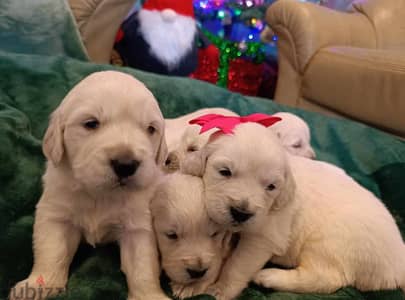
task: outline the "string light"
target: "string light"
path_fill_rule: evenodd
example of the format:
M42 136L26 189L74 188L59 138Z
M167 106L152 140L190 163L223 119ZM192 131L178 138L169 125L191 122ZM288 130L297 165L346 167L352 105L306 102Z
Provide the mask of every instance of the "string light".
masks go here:
M262 31L264 27L264 25L262 21L261 20L257 20L256 23L256 28L260 31Z
M241 15L242 11L241 9L235 9L234 11L234 15L237 16Z
M223 10L219 10L221 11L218 11L218 16L221 20L222 19L225 17L225 12Z

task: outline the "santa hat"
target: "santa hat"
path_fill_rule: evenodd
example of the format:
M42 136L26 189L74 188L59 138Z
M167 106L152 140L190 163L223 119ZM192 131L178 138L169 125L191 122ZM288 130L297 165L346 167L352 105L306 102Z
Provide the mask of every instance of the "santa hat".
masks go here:
M161 11L166 9L170 9L174 11L178 14L194 18L194 11L192 1L174 0L146 0L146 1L143 6L143 9L148 10L157 10Z

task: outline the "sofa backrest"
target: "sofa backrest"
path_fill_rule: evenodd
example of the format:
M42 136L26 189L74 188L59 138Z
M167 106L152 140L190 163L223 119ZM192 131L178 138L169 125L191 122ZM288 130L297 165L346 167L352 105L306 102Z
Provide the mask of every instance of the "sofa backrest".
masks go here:
M366 15L372 23L376 32L377 42L377 48L388 49L405 49L405 0L356 0L353 4L354 9Z

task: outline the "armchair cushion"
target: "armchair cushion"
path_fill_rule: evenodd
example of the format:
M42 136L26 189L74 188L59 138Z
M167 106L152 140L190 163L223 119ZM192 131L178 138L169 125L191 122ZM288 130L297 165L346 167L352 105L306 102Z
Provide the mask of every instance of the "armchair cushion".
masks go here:
M405 52L397 50L385 50L365 49L349 47L328 47L322 49L314 56L304 74L302 84L302 92L304 97L314 102L345 115L398 133L404 136L405 132Z
M405 48L405 0L366 0L368 1L358 0L353 3L354 9L368 17L375 28L377 40L377 48Z
M285 57L294 65L293 67L300 73L302 73L310 59L320 48L333 45L352 46L359 47L372 48L376 48L376 41L375 30L370 21L364 14L360 13L339 12L331 9L310 3L302 3L295 0L278 0L267 9L266 20L270 26L279 36L279 47L284 49L279 51L284 53Z

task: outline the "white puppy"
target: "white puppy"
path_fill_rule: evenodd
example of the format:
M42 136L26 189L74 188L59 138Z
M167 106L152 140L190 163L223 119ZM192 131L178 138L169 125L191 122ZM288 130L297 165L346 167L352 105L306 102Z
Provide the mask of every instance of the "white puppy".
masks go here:
M227 116L239 116L235 113L227 109L217 107L215 108L204 108L182 116L172 119L165 119L166 129L165 131L168 148L168 159L166 163L166 171L174 171L180 169L181 163L186 155L191 152L198 150L207 142L210 135L214 131L210 130L203 134L199 135L200 127L197 125L190 125L189 121L205 114L219 114Z
M304 120L297 116L291 113L284 112L280 112L273 115L280 117L282 120L269 127L274 132L275 132L280 139L282 144L290 154L306 157L311 159L315 158L315 152L312 148L310 142L311 137L310 130L307 124Z
M91 74L73 88L54 112L44 138L43 151L48 160L46 172L43 178L44 190L36 209L33 239L34 265L31 273L27 279L17 284L10 294L10 299L20 299L21 289L29 287L31 295L34 289L35 295L29 299L43 299L53 295L65 288L67 281L70 263L82 238L92 245L114 241L118 242L120 247L122 271L126 274L129 292L128 299L168 299L160 288L158 253L153 231L149 205L154 192L154 182L166 157L167 151L164 138L164 121L157 102L144 85L129 75L117 72L108 71Z
M208 108L200 109L191 113L181 116L177 118L170 119L170 118L165 119L165 126L166 130L165 132L167 145L169 153L177 149L182 140L182 136L184 135L186 129L189 125L189 121L202 115L207 114L221 114L227 116L239 116L234 112L228 109L217 107L212 108ZM192 124L192 127L200 128L197 126Z
M160 250L162 266L171 280L171 284L174 295L180 298L190 297L204 292L209 285L216 281L222 264L223 257L227 255L230 233L226 234L214 223L209 219L203 198L203 183L201 178L179 173L174 173L167 176L165 180L159 186L151 205L154 228Z
M218 300L234 299L252 279L266 287L284 291L330 293L342 287L351 285L361 290L393 289L400 286L405 292L405 246L394 220L380 200L343 172L337 172L327 164L292 155L287 155L276 136L270 131L258 124L249 123L236 126L234 135L218 135L201 150L188 156L185 172L203 176L206 203L209 216L215 222L228 229L240 232L241 238L237 247L225 264L217 283L208 289ZM274 268L258 272L268 260L290 268L286 270Z
M217 130L215 128L211 129L201 134L200 133L201 128L197 125L187 125L181 138L181 140L176 149L168 153L168 157L165 163L165 169L167 172L171 172L183 169L185 158L191 153L200 150L208 141L211 134Z
M208 139L215 129L210 130L201 135L199 134L200 128L198 125L192 125L188 124L189 121L202 115L211 113L220 114L227 116L238 116L237 114L229 110L222 108L205 108L175 119L165 119L166 125L166 138L168 145L168 149L169 153L165 168L166 171L171 172L181 169L181 165L188 153L198 150L207 143ZM309 158L315 158L315 153L310 144L310 131L308 126L304 120L293 114L284 112L280 112L273 115L282 118L282 121L276 123L269 128L276 132L286 150L292 154Z

